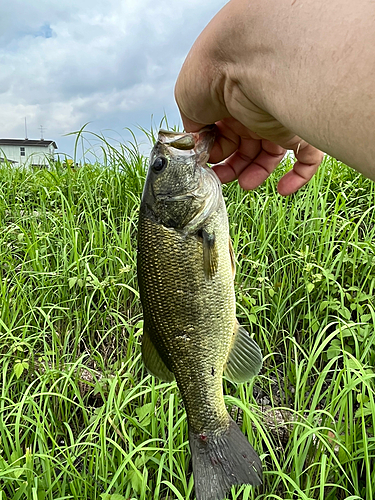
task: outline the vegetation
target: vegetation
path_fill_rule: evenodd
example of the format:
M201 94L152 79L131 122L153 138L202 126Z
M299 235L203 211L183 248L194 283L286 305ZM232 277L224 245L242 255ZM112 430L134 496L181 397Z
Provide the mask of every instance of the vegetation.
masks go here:
M47 170L16 169L2 164L0 176L0 500L88 499L117 500L194 500L185 413L175 384L162 383L147 374L141 363L142 318L136 279L136 245L137 216L147 161L133 148L114 148L103 141L104 162L76 169L64 168L59 162ZM229 499L332 500L373 499L375 495L374 378L375 352L375 315L373 297L375 274L374 184L328 157L316 177L296 195L282 199L276 192L277 177L291 167L289 158L258 191L243 193L236 183L224 187L237 262L236 287L240 323L252 330L266 358L261 374L250 383L236 386L224 380L227 406L261 456L264 467L264 486L253 490L250 486L233 489Z

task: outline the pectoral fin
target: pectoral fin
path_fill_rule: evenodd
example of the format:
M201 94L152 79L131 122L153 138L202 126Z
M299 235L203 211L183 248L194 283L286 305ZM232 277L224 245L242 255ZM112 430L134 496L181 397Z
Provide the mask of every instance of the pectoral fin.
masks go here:
M211 280L215 274L218 268L218 255L217 248L215 243L216 241L215 234L209 234L204 228L201 232L202 236L203 246L203 257L204 273L207 280Z
M241 383L246 381L257 375L261 368L263 358L259 347L250 335L244 328L237 324L237 330L233 339L232 344L224 370L225 376L232 381L237 383Z
M174 379L174 374L167 367L161 358L154 345L146 329L145 328L143 332L142 345L142 353L143 361L149 373L158 378L164 381L168 382L172 382Z

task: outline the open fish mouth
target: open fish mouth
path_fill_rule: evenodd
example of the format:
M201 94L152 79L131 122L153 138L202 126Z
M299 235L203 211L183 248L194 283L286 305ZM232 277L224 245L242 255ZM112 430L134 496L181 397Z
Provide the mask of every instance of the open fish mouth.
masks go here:
M210 149L215 140L216 132L216 125L207 125L197 132L178 132L168 131L163 129L159 130L158 138L157 142L166 146L174 148L183 151L187 151L199 149ZM208 134L212 136L211 140L207 144L207 136Z

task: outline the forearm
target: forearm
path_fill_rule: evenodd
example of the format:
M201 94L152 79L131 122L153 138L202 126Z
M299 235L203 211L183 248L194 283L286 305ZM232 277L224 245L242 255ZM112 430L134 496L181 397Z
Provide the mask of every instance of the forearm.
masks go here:
M374 138L375 122L375 4L370 1L356 2L305 0L231 0L218 14L201 34L192 50L192 57L186 61L187 69L191 63L191 78L197 78L196 85L206 85L210 93L220 96L221 104L210 110L205 109L205 101L195 108L204 110L205 123L208 115L212 122L223 118L223 114L241 116L247 113L256 113L256 106L268 113L288 129L311 144L356 168L375 181L375 142ZM259 122L255 132L265 135ZM200 116L189 116L193 120L200 122ZM198 64L200 69L198 73L193 66ZM280 142L289 138L282 137Z

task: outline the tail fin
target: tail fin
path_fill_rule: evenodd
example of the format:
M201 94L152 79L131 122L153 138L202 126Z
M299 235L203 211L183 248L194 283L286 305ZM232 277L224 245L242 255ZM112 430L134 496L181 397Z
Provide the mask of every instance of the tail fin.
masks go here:
M229 426L223 434L204 435L189 432L189 437L192 459L196 500L224 500L232 485L249 484L256 486L261 484L262 471L260 459L235 422L231 419Z

